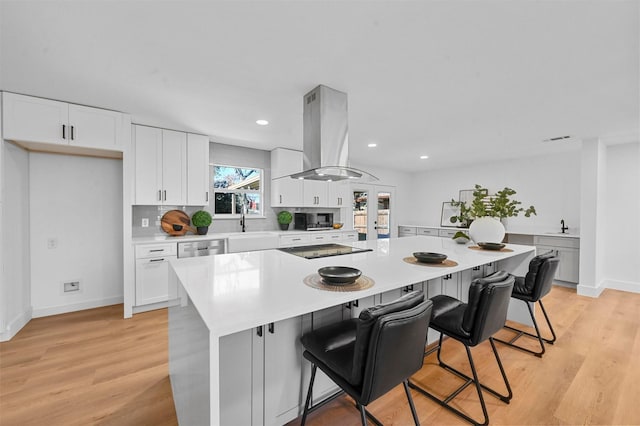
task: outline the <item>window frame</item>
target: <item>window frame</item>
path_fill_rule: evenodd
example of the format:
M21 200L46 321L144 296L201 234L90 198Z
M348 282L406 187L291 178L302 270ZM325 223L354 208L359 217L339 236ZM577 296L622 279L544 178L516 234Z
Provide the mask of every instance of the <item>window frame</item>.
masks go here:
M232 210L235 211L236 205L235 194L258 194L260 199L259 206L259 213L255 214L246 214L246 219L264 218L264 181L264 169L259 167L233 165L217 163L209 163L211 170L211 179L209 183L209 188L212 195L210 203L210 208L214 219L237 219L241 217L241 213L236 212L228 213L215 213L215 205L216 193L233 194L232 203ZM215 181L215 167L221 167L237 169L246 169L257 170L259 173L259 190L243 189L236 189L218 188L214 187Z

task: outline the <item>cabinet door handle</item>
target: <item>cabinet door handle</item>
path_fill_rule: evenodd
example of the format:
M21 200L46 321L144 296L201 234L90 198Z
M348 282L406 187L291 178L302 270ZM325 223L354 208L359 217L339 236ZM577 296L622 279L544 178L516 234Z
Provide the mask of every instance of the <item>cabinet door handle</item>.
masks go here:
M263 335L263 326L258 326L257 329L257 336L262 337Z
M164 258L161 258L157 259L151 259L149 260L150 264L152 262L161 262L165 260Z
M268 328L269 333L274 334L274 323L269 323Z
M279 202L282 203L282 195L279 195Z
M162 201L162 191L160 190L158 190L158 201Z
M166 201L167 199L167 192L165 189L163 192L164 196L164 200L162 201Z
M166 249L150 249L149 252L162 252Z
M206 199L207 204L209 201L209 194L207 190L205 193Z
M74 127L72 124L70 127L70 139L73 140L74 140Z
M66 139L66 126L64 123L62 126L62 138L65 139Z
M477 267L473 267L472 270L477 271L479 271L481 267L479 266L475 266Z

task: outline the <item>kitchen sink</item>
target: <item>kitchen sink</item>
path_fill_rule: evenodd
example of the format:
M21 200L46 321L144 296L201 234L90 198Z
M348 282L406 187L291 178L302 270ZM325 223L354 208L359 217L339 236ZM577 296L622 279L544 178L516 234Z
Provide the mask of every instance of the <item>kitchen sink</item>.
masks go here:
M232 235L228 237L228 242L227 249L229 253L233 253L258 250L273 249L277 248L279 244L279 234L276 232L247 232L245 233Z

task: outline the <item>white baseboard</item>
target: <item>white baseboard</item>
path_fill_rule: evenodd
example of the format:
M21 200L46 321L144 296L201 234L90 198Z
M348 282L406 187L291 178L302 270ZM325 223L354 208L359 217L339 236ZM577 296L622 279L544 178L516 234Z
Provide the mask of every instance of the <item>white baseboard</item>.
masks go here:
M592 286L588 286L580 284L577 285L577 294L582 296L586 296L595 298L599 297L602 292L605 288L602 282L600 284L594 287Z
M5 329L0 332L0 342L8 341L14 337L32 318L32 308L30 307L25 311L9 322Z
M117 296L108 298L92 300L71 304L62 305L43 308L34 309L32 316L34 318L42 317L72 312L89 309L106 306L123 303L123 296Z
M636 293L640 293L640 283L636 282L623 281L615 280L605 280L604 285L606 288L623 291Z

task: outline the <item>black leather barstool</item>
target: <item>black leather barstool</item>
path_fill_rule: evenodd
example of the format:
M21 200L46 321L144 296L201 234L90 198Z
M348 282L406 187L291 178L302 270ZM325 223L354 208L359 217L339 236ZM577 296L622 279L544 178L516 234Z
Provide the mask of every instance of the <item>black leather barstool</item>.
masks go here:
M551 252L534 257L530 262L528 271L525 277L515 277L515 283L511 297L525 302L528 308L536 333L535 335L531 333L506 325L504 327L517 333L511 340L507 341L495 338L496 341L533 354L541 358L545 351L545 347L544 342L552 344L556 341L556 336L548 316L541 299L544 296L549 293L552 287L552 282L555 276L559 263L559 259ZM551 339L543 338L534 315L533 307L537 301L539 303L544 316L552 336ZM538 339L541 350L537 352L513 343L523 335Z
M430 327L440 332L438 347L431 349L427 354L437 350L437 357L440 366L461 378L466 379L465 383L444 399L440 399L409 381L409 386L417 390L471 423L487 425L489 418L481 389L486 390L504 402L509 403L512 397L512 392L494 343L492 335L501 329L505 323L510 298L514 282L514 277L503 271L498 271L486 277L473 280L470 285L468 304L447 295L438 295L431 299L433 303L433 313ZM487 339L489 340L507 390L507 395L502 395L494 390L480 383L470 349ZM473 378L444 363L441 358L443 334L464 344L471 369ZM484 416L484 422L480 423L449 404L456 396L472 383L475 385Z
M301 339L305 350L303 354L312 364L311 377L301 424L305 425L307 414L327 401L321 402L312 407L310 405L316 369L319 368L331 378L340 388L354 399L360 411L363 426L367 424L367 415L378 425L382 424L365 409L366 405L383 395L396 386L403 382L415 424L420 425L407 383L409 377L422 367L424 348L433 302L424 299L423 292L412 292L395 301L363 310L358 318L344 321L326 326L305 334Z

